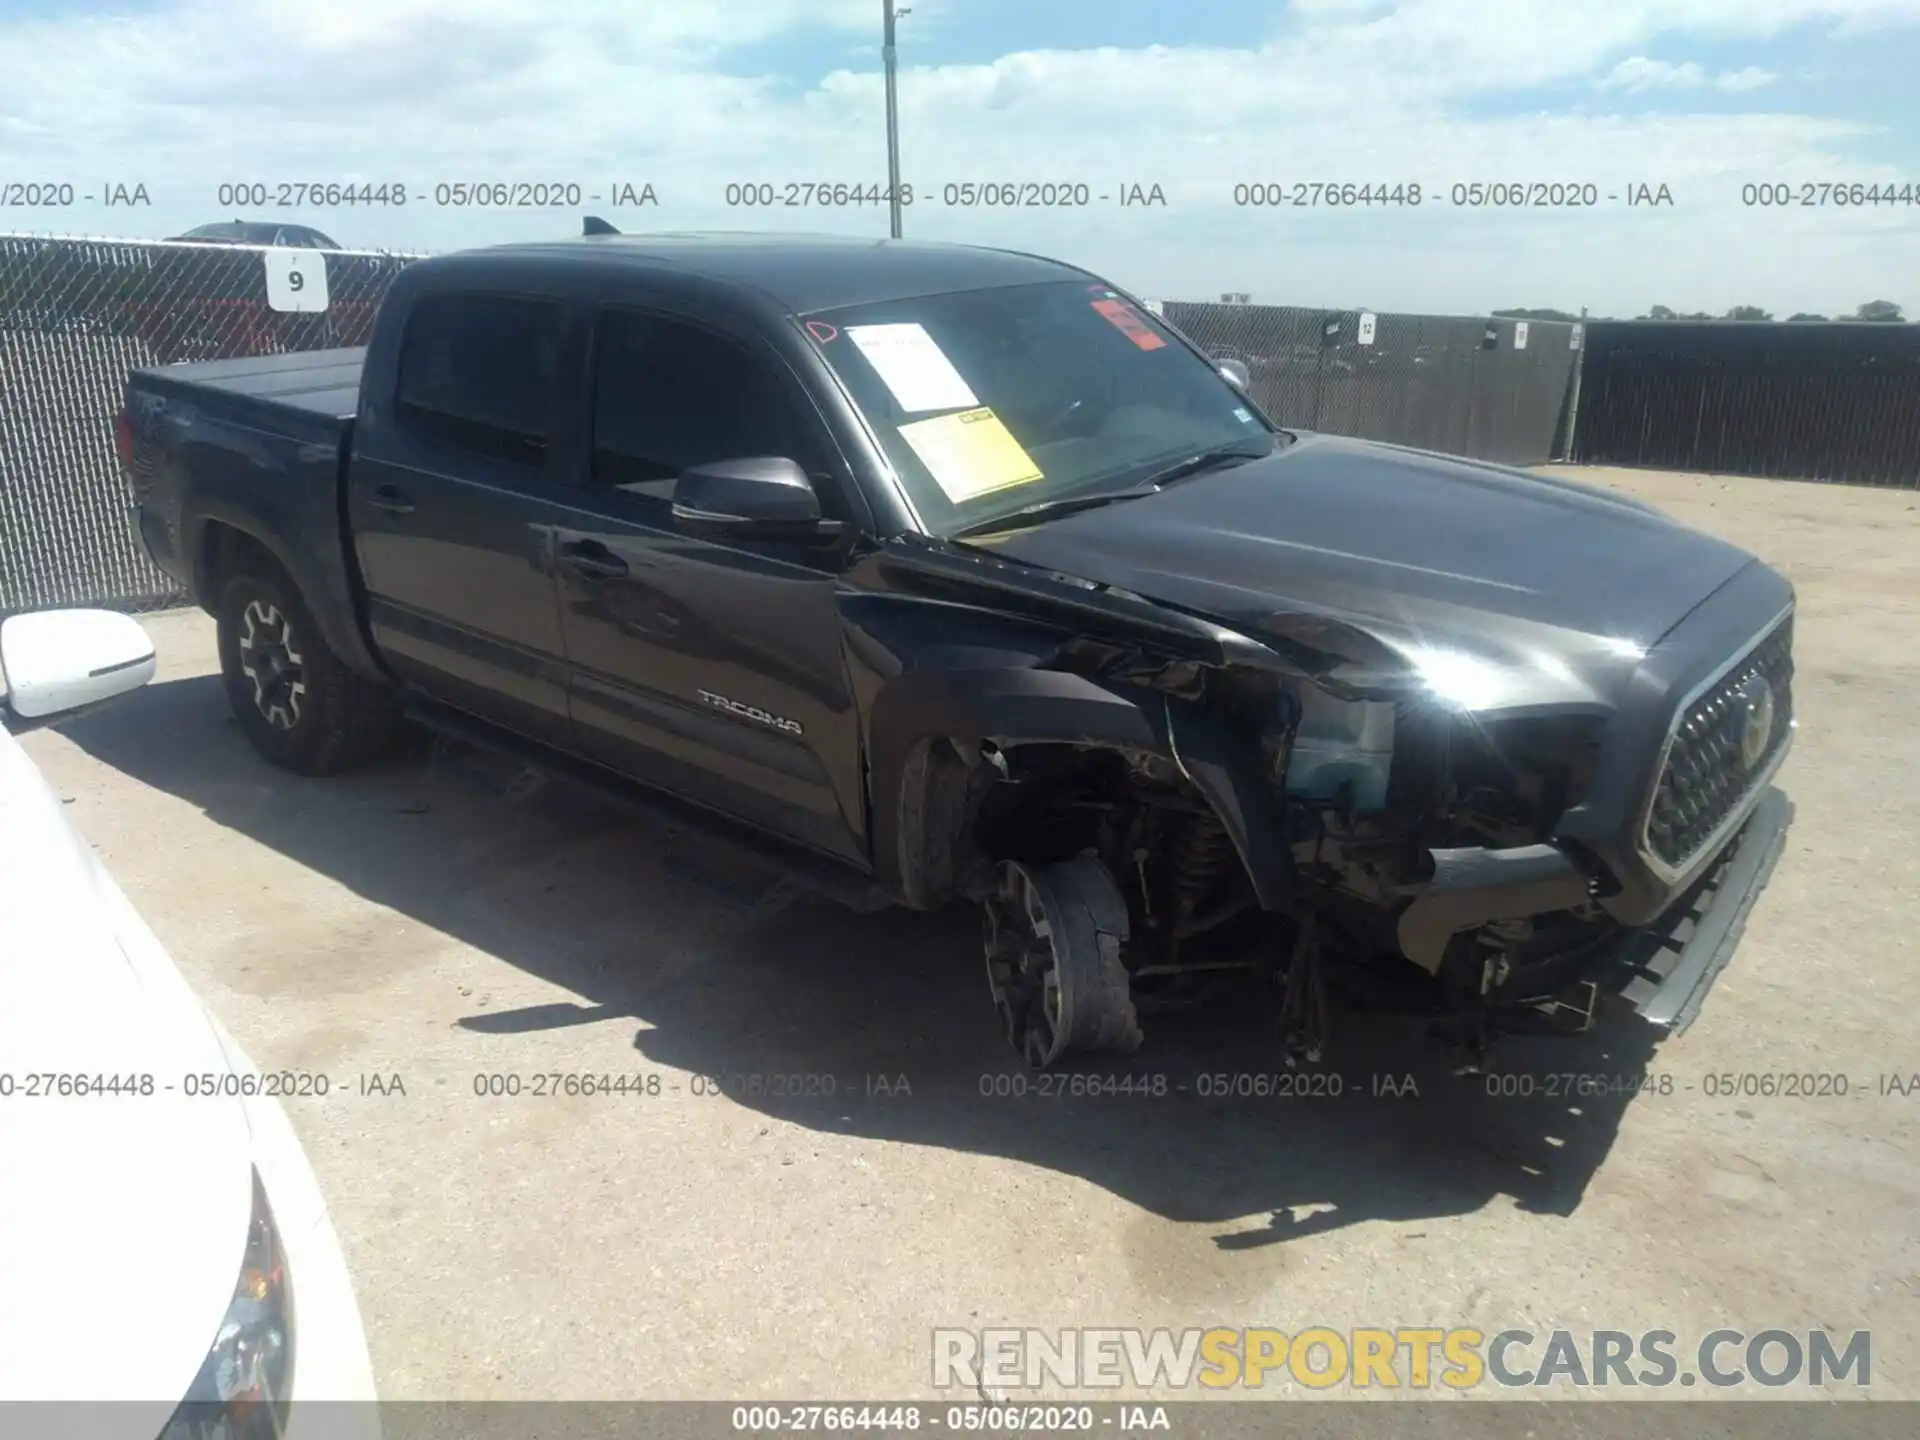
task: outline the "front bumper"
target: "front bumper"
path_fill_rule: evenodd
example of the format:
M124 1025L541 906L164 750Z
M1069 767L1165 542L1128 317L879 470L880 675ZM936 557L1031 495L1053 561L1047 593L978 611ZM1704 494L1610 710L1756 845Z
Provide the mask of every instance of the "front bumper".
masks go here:
M1770 878L1794 813L1787 795L1769 783L1753 802L1739 828L1693 879L1645 926L1624 927L1591 958L1577 961L1576 983L1621 996L1651 1024L1675 1035L1690 1024L1711 985L1732 956L1754 903ZM1399 940L1404 955L1436 973L1453 935L1485 923L1571 909L1593 900L1598 882L1568 849L1543 844L1507 850L1434 850L1435 876L1399 919Z
M1732 957L1754 904L1772 875L1793 817L1793 806L1782 791L1769 787L1734 840L1726 846L1705 877L1659 921L1632 934L1622 952L1609 963L1610 988L1623 997L1649 1023L1675 1036L1691 1025L1713 983Z

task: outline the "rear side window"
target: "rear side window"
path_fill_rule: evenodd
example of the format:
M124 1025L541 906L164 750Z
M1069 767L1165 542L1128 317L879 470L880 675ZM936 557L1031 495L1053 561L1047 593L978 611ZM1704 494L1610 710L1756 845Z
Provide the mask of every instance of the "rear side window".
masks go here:
M555 302L505 296L448 294L426 297L410 315L402 344L397 411L403 422L474 454L536 468L544 465L551 431L552 403L562 329L561 307Z

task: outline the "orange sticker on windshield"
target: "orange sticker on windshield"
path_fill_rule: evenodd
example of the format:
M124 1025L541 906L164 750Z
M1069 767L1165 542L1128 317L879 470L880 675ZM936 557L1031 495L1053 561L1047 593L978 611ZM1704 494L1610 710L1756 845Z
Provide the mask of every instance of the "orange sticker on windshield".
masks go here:
M1106 299L1091 302L1094 309L1106 318L1142 350L1150 351L1165 347L1166 343L1129 305L1119 299Z

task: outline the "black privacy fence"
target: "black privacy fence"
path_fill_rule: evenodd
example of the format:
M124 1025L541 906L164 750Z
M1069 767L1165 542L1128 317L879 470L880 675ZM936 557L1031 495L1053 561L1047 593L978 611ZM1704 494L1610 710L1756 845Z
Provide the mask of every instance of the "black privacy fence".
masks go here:
M1562 453L1560 439L1581 339L1579 326L1567 323L1167 301L1162 315L1216 358L1241 360L1250 374L1252 396L1276 423L1359 437L1517 465L1542 464Z
M1168 301L1155 308L1213 355L1245 364L1253 397L1278 423L1519 465L1570 457L1580 461L1913 486L1920 483L1920 326L1568 323ZM184 599L134 543L110 435L129 369L364 344L389 283L417 255L0 235L0 614L42 606L99 604L139 610Z
M1590 322L1571 455L1579 462L1913 488L1920 487L1920 325L1888 323L1644 322Z

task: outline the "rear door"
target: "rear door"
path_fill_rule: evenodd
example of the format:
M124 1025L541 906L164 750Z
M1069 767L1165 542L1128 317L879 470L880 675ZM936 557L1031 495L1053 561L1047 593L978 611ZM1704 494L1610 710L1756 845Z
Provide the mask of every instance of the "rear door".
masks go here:
M712 541L678 531L670 514L673 480L686 468L725 459L782 454L811 473L826 516L850 520L851 477L817 410L786 363L746 327L641 308L608 307L599 318L591 351L589 446L581 468L582 506L597 518L578 517L556 533L557 558L577 748L600 762L827 853L864 862L865 812L858 725L847 674L836 593L848 546Z
M432 697L550 744L566 745L570 737L565 652L551 561L555 527L563 517L564 472L574 461L554 439L571 312L562 301L537 295L443 291L423 295L406 320L394 393L364 399L348 474L348 518L368 596L368 618L374 641L400 677Z

